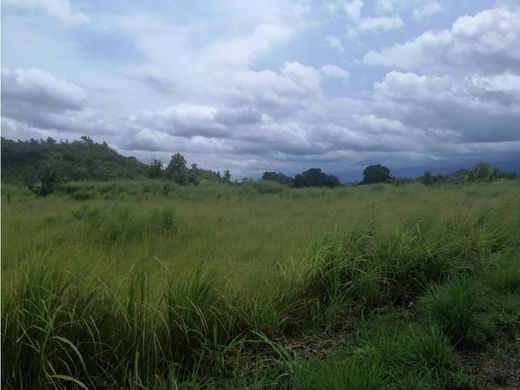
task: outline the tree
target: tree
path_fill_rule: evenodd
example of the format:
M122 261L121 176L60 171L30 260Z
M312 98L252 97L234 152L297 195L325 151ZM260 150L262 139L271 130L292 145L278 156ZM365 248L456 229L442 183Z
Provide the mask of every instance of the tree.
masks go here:
M34 184L29 184L28 187L29 190L38 196L46 196L52 193L56 190L58 183L58 175L55 169L49 166L45 166L39 171L38 176L40 181L40 185L38 186Z
M90 137L86 136L81 136L81 138L82 142L88 145L94 145L94 143L92 139Z
M321 169L317 168L312 168L302 173L297 175L296 175L293 182L295 187L304 187L315 186L320 187L325 186L332 187L339 186L340 182L338 178L332 175L328 175L324 173Z
M421 181L424 185L428 186L433 184L433 176L431 171L426 171L423 176Z
M470 182L491 182L493 179L493 170L488 162L480 161L470 168L468 176Z
M266 181L270 181L289 186L293 184L293 180L295 179L282 173L272 172L264 172L262 176L262 180Z
M365 184L384 183L389 182L391 179L390 170L386 167L377 163L376 165L371 165L365 168L363 172L363 180L361 184Z
M225 170L224 173L223 178L224 182L229 183L231 182L231 175L229 170Z
M166 169L166 177L176 183L181 185L185 185L189 183L189 179L188 170L186 166L186 160L181 153L177 153L172 155L169 163Z
M150 164L148 168L148 176L153 179L161 178L163 174L163 165L161 161L159 160L154 159Z

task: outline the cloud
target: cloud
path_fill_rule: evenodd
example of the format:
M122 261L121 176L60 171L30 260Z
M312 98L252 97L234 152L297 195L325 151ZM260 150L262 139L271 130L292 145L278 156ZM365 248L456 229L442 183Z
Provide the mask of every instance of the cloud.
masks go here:
M361 19L359 24L357 26L357 30L363 32L382 32L392 30L400 29L403 25L401 18L397 16L392 17L368 17Z
M78 25L87 23L91 20L83 13L73 13L71 10L69 0L4 0L2 3L2 7L6 12L21 13L42 13L46 15L57 19L63 23L73 25Z
M431 16L435 15L445 10L445 7L436 1L432 1L426 3L421 6L414 9L413 12L413 18L419 21Z
M398 14L388 15L363 16L363 9L365 5L363 0L356 0L338 1L327 1L323 3L326 10L331 14L335 16L342 15L346 18L346 31L343 35L344 39L352 41L358 39L359 34L370 33L381 33L387 31L401 29L404 25L402 20ZM343 53L343 44L336 36L328 36L326 39L328 45L337 49Z
M152 5L110 3L87 5L91 23L79 29L52 29L47 25L13 24L34 19L21 14L6 24L18 37L7 41L6 69L2 69L2 123L4 134L13 138L43 137L64 138L88 134L144 161L157 157L166 162L177 150L201 166L217 170L230 169L235 177L257 175L266 169L295 173L316 166L332 173L359 172L370 163L430 169L436 163L455 168L468 161L490 157L493 161L518 161L520 110L520 74L518 70L518 7L504 6L461 17L446 31L425 31L414 36L426 18L449 8L451 15L482 7L436 0L327 1L328 14L318 3L302 0L268 0L257 2L207 0L202 11L200 2L179 2L172 12L170 4ZM358 59L366 53L374 64L389 65L389 70L369 67ZM56 61L48 46L54 54L65 47L63 59ZM365 42L348 42L344 36L366 38ZM441 15L428 23L446 22Z
M276 72L268 70L238 72L225 83L226 89L221 91L218 105L176 105L132 117L132 129L125 138L132 141L132 148L144 147L159 150L178 150L183 147L189 153L193 153L199 148L215 149L213 157L224 158L242 174L254 174L265 168L276 167L294 170L307 168L312 164L338 171L347 158L351 166L361 166L375 160L401 164L407 160L419 164L439 160L446 161L459 156L485 156L495 151L504 151L509 159L520 137L517 125L520 119L520 96L513 87L503 88L505 84L515 85L517 75L506 73L491 77L480 75L459 79L449 75L439 76L391 71L374 84L373 97L364 99L326 96L322 84L329 78L348 80L349 72L331 63L316 69L297 62L287 62ZM196 155L201 164L212 164L208 156Z
M520 75L507 72L506 73L490 76L485 76L477 74L473 75L472 80L473 84L478 87L484 90L489 91L499 91L514 92L512 91L520 92Z
M450 76L430 76L392 71L386 75L382 81L375 84L374 89L374 99L387 115L391 115L411 128L422 128L426 133L433 128L441 140L444 134L451 143L505 142L520 140L520 132L518 125L520 118L520 94L506 90L492 91L481 87L470 79L462 81L457 80Z
M287 20L288 16L272 15L263 22L256 24L259 14L254 18L255 24L241 26L230 33L214 32L207 21L182 25L169 23L145 16L124 16L119 21L119 28L134 42L137 47L148 59L147 63L128 73L130 77L140 80L156 92L163 95L190 96L198 95L203 101L211 85L220 84L234 73L246 70L256 61L264 57L277 47L290 42L299 26L299 20L296 16L296 26L292 23L294 19Z
M493 72L508 69L518 68L520 64L520 22L520 7L506 7L486 10L471 16L464 16L457 19L450 30L436 31L428 31L405 43L400 44L377 51L370 51L365 55L363 60L365 64L374 65L395 66L403 69L416 69L424 65L436 67L443 66L461 66Z
M350 73L347 71L336 65L334 65L328 64L328 65L321 66L320 71L323 77L327 79L336 79L340 80L347 81L350 79Z
M376 0L374 8L376 12L381 14L396 13L400 13L406 11L412 11L412 17L416 20L421 20L447 10L447 5L444 4L444 0Z
M344 3L343 8L347 17L350 22L350 26L347 33L347 38L351 39L357 36L357 33L364 32L381 32L399 29L404 25L401 19L398 15L390 16L374 16L364 17L361 15L364 4L362 0L355 0Z
M325 40L328 46L336 49L338 52L343 53L345 50L343 45L340 39L334 36L327 36Z
M167 134L179 136L191 137L199 135L209 137L223 137L229 135L229 132L225 126L215 121L215 117L217 113L217 108L210 106L181 103L181 104L170 106L156 110L140 110L131 117L132 122L137 126L156 130Z
M28 108L45 109L56 111L79 110L83 108L86 98L86 93L82 88L65 80L61 80L55 77L50 73L35 69L12 69L2 68L1 72L2 82L2 98L4 105L9 110L11 104L17 104L26 105Z
M98 132L103 135L109 133L114 130L87 105L87 99L86 92L80 87L68 81L57 78L50 73L36 69L14 69L2 68L1 74L2 78L2 117L13 119L12 126L19 126L23 124L36 129L54 129L82 133Z
M217 58L221 62L236 66L248 65L254 59L262 55L273 46L288 41L291 35L290 29L279 25L261 24L255 28L251 34L230 39L215 42L204 49L206 57Z

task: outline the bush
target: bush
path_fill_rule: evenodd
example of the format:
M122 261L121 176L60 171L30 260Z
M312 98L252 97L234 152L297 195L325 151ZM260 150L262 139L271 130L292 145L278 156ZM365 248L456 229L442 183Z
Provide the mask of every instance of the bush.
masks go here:
M58 176L57 171L53 168L49 166L45 166L39 173L38 176L40 181L40 185L30 184L28 185L28 189L38 196L46 196L54 192L58 185Z
M436 324L454 345L473 345L484 340L486 336L487 325L485 323L483 317L486 307L486 303L483 289L475 282L471 280L456 280L444 286L435 286L431 287L427 294L420 299L419 306L425 316Z

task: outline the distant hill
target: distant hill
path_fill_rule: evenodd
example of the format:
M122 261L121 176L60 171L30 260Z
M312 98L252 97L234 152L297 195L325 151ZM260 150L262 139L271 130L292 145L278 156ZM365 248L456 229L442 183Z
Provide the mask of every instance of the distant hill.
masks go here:
M44 140L15 141L1 137L1 147L2 181L17 183L30 183L38 180L38 172L43 168L49 166L56 170L59 176L66 180L94 180L131 179L145 177L147 170L147 166L139 161L134 157L126 157L119 154L108 146L105 142L101 144L93 142L89 137L83 137L77 141L58 142L51 138Z

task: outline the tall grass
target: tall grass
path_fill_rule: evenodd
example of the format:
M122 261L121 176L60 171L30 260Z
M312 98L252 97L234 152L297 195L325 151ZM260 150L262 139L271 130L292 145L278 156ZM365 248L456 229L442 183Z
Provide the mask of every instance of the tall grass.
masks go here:
M248 365L260 383L298 388L342 388L347 383L352 388L376 388L397 383L403 388L446 380L444 372L454 367L452 348L478 341L488 330L483 317L487 307L479 299L483 290L471 280L483 280L491 291L518 292L518 258L520 219L519 188L513 182L475 186L470 194L462 188L389 187L328 190L291 190L219 187L176 189L167 197L153 187L146 192L150 202L90 200L84 203L65 198L75 191L43 200L12 196L11 203L5 204L2 222L2 385L6 388L151 388L193 386L254 386L249 381L233 382L233 375ZM317 364L293 359L270 339L294 338L336 325L340 329L383 310L413 310L426 322L392 336L387 328L368 335L346 355ZM88 189L97 197L117 192L130 197L123 185L110 183ZM397 356L403 367L412 367L415 360L423 368L414 376L409 376L391 361ZM506 263L511 271L501 272ZM282 359L284 366L272 362Z

